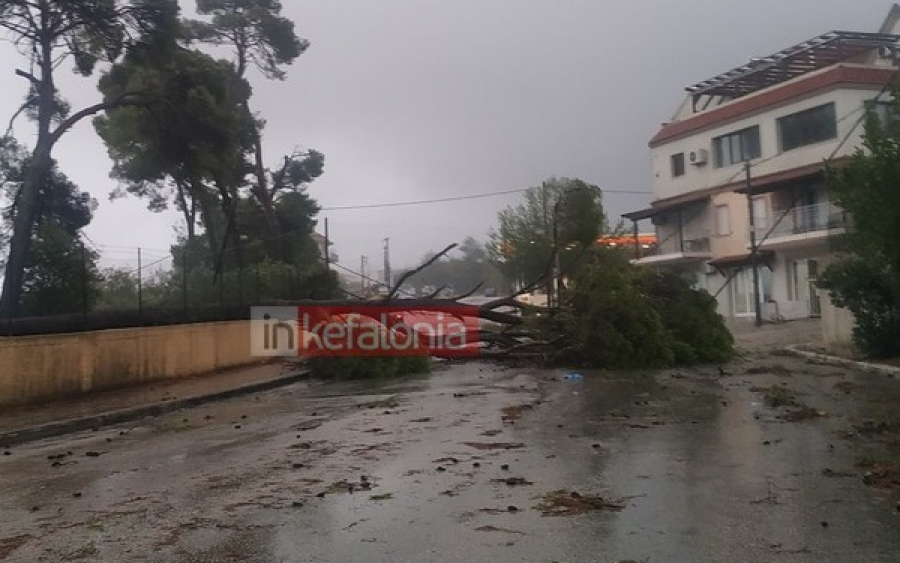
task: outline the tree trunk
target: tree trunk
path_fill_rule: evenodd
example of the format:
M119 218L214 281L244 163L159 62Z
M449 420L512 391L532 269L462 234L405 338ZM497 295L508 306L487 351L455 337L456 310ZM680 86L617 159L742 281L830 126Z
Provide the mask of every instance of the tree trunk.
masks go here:
M262 145L261 131L257 130L254 140L255 164L256 185L252 192L262 206L265 217L270 242L268 246L276 259L283 260L282 250L280 226L274 206L274 199L268 185L264 163Z
M186 182L180 178L175 178L176 190L176 197L178 206L181 211L186 223L187 234L189 243L195 238L196 223L196 205L194 197L190 197L191 201L189 205L186 186Z
M218 206L215 199L200 182L192 181L192 186L193 196L199 203L201 217L209 247L209 253L210 265L214 261L218 251L219 243L217 217Z
M38 128L37 141L28 168L24 184L19 194L3 284L2 296L0 296L0 316L11 318L18 315L23 285L25 265L31 242L33 229L37 213L41 189L50 173L52 166L51 152L54 144L51 127L55 103L55 88L52 74L53 70L52 41L46 38L39 43L41 78L35 85L38 99Z
M0 304L0 315L8 319L18 315L23 285L25 264L32 240L32 234L37 212L40 194L40 187L44 182L52 165L49 142L43 141L33 152L25 182L19 195L10 243Z

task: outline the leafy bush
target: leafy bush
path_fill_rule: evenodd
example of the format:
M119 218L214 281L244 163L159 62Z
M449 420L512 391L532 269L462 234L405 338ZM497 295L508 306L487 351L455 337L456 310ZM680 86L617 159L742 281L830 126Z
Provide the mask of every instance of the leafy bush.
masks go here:
M652 368L727 361L733 354L733 338L716 309L716 300L706 292L693 289L677 274L644 270L632 266L620 251L613 249L598 249L574 277L566 296L568 308L539 321L544 337L563 334L567 353L560 360L586 366L612 368Z
M662 319L649 300L644 297L632 282L627 262L622 265L614 253L605 253L608 259L594 261L575 281L572 297L572 305L575 312L574 337L576 344L576 358L579 363L595 366L623 368L662 367L671 364L673 360L671 344Z
M832 290L831 296L835 305L849 309L854 315L856 321L853 330L853 339L858 348L866 354L874 358L888 358L900 355L900 276L888 266L856 257L848 257L829 266L819 279L819 286Z
M697 363L716 363L728 361L733 354L734 338L725 325L724 319L717 312L717 302L709 293L692 289L684 278L673 272L649 270L641 270L637 278L638 284L642 292L651 302L654 308L659 314L673 341L671 346L675 355L674 363L681 365Z

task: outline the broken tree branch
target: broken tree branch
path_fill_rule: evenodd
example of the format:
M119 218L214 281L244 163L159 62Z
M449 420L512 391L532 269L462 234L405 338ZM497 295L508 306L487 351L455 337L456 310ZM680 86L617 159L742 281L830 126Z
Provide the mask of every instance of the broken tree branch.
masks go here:
M7 129L4 135L6 137L11 137L13 132L14 124L18 117L27 110L29 106L30 106L37 101L36 97L30 97L21 105L11 117L9 121Z
M428 267L454 249L459 245L457 243L453 243L418 267L403 274L400 278L390 290L384 301L390 301L396 294L401 286L410 278Z
M36 87L40 85L40 81L32 74L26 71L20 69L16 69L15 74L26 79L30 82Z
M476 293L484 284L483 280L477 284L469 291L461 295L454 297L453 300L458 302L463 299L470 297Z

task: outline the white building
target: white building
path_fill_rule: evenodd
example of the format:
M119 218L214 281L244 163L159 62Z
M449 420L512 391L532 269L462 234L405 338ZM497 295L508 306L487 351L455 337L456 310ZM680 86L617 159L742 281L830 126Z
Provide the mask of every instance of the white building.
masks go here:
M323 259L328 255L331 262L336 262L340 259L338 256L332 249L329 254L329 247L332 247L334 243L326 239L326 237L314 231L311 235L312 240L314 241L318 249L319 255Z
M658 243L653 254L634 260L639 265L675 268L717 297L720 313L732 320L755 318L751 262L756 262L760 281L759 295L764 319L779 317L790 319L821 315L822 299L814 282L834 251L834 235L842 232L848 218L831 203L822 173L826 160L837 166L860 146L866 107L882 102L884 86L894 78L898 65L894 54L900 35L900 6L895 5L882 29L877 33L830 32L686 88L688 95L675 116L651 140L653 202L649 208L623 215L632 221L650 220L656 227ZM751 255L750 208L753 214L758 253Z

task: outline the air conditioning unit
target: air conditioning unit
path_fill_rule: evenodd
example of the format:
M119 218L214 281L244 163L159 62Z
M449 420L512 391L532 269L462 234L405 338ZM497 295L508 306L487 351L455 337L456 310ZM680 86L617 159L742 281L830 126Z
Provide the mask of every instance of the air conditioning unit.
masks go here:
M689 156L689 160L691 164L696 166L707 165L709 158L709 151L705 149L700 149L690 152Z
M895 45L887 45L881 46L878 50L878 54L880 58L889 60L896 61L898 57L898 45L894 44Z

